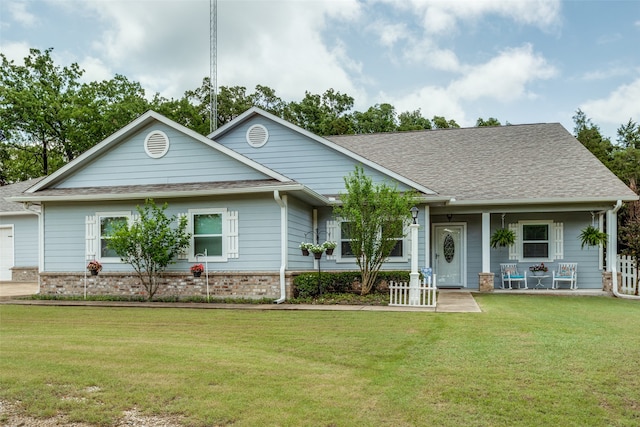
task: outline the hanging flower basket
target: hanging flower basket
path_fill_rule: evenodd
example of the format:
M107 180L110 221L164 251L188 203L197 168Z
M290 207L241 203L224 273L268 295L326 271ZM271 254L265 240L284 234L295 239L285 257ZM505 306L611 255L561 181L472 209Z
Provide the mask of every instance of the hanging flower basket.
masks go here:
M193 277L200 277L203 271L204 271L204 267L203 264L195 264L191 266L190 270L193 275Z
M497 246L504 247L511 245L515 242L515 233L508 229L504 228L500 228L495 231L491 237L490 244L492 248L496 248Z
M89 262L87 266L87 270L89 270L91 275L94 276L98 275L98 273L102 270L102 266L97 260L93 260Z
M337 243L332 241L325 241L322 246L324 247L327 254L328 255L332 255L337 245Z
M322 253L325 251L325 247L322 245L312 245L309 249L309 251L313 253L315 259L319 259L322 257Z
M312 243L302 242L299 246L300 250L301 249L303 257L304 256L308 256L310 252L309 251L310 248L314 246Z

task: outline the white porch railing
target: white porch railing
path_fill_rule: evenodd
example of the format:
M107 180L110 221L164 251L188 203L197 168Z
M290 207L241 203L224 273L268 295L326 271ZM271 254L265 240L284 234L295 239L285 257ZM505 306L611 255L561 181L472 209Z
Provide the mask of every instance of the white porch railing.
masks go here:
M421 285L417 287L410 287L407 282L395 282L391 281L389 286L390 294L390 299L389 306L431 307L436 307L436 284L435 275L425 275Z
M618 291L621 293L631 295L638 295L639 293L637 288L638 284L638 271L634 261L631 256L617 255L617 262L618 272L621 272L622 279L618 287Z

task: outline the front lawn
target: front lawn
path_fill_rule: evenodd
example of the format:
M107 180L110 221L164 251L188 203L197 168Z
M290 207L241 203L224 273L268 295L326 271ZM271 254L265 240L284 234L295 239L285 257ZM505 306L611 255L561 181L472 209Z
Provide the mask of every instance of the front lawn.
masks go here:
M183 425L382 426L436 425L441 426L528 426L551 425L576 426L634 426L640 424L640 303L606 297L573 297L485 294L476 297L484 313L376 312L111 308L0 305L0 401L15 404L29 416L48 417L64 413L66 421L113 426L127 410L179 420Z

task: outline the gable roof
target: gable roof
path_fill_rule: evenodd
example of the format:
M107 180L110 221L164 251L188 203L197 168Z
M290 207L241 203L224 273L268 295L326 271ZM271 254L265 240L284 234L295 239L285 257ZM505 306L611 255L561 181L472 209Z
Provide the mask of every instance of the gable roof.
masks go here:
M222 126L212 133L207 137L216 140L246 122L256 115L259 115L279 124L316 142L343 154L352 159L356 162L368 166L397 181L407 185L426 195L436 195L437 192L425 185L414 180L409 176L401 174L396 170L387 168L384 164L362 155L356 151L347 149L339 144L335 144L332 140L318 136L279 117L265 111L257 107L252 107L229 122Z
M130 123L101 142L88 150L66 165L27 190L26 193L34 193L49 187L61 181L90 163L94 158L107 151L137 132L141 128L155 121L159 122L178 131L254 169L279 182L292 182L290 179L224 146L153 111L149 110Z
M327 138L337 145L412 179L442 195L449 195L459 205L573 202L622 201L635 200L639 197L611 172L559 123L429 130L410 132L333 136Z
M0 216L5 215L28 214L36 215L35 212L24 209L21 203L16 202L9 200L9 198L20 195L27 189L42 180L45 177L40 177L4 186L0 186Z

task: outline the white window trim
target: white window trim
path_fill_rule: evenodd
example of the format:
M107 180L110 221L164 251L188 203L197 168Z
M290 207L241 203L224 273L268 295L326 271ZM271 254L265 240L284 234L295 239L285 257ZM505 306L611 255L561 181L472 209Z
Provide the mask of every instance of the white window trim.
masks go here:
M124 262L118 257L101 257L102 250L101 243L102 243L101 224L101 218L123 217L127 218L129 224L131 224L132 218L131 211L116 211L114 212L96 212L96 228L95 232L96 240L96 258L99 262L107 264L110 263L118 263L122 264Z
M335 259L336 263L356 263L357 259L355 256L351 257L342 257L342 245L341 224L348 221L338 218L336 220L335 235L336 233L335 240L337 245L333 255ZM403 256L399 257L389 257L383 262L388 263L405 263L409 261L410 241L410 236L408 233L408 228L405 227L404 236L402 239L402 248Z
M228 262L228 229L227 225L228 221L228 210L225 208L205 208L203 209L188 209L188 225L190 234L191 234L189 251L188 256L190 262L201 262L205 261L210 262ZM195 246L194 223L193 219L195 215L201 215L204 214L222 214L222 256L198 256L196 259Z
M519 239L515 242L519 247L519 254L518 261L520 262L535 263L540 263L545 262L549 263L555 261L554 223L554 220L522 220L518 221ZM547 225L548 229L548 237L546 241L548 245L548 257L544 258L524 258L524 237L523 226L525 225Z

